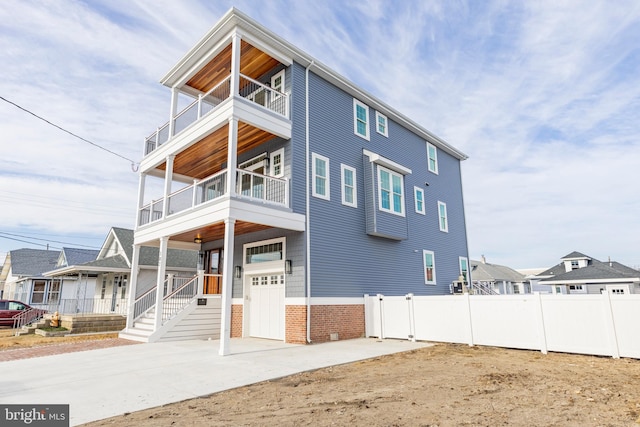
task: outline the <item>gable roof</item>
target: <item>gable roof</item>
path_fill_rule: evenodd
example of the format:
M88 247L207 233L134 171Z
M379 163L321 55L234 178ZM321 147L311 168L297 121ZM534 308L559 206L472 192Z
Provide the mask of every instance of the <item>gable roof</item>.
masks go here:
M480 262L482 261L471 260L470 262L472 270L471 273L471 279L474 281L492 281L490 282L498 281L521 282L525 281L525 276L509 267L500 265Z
M546 276L538 283L543 284L559 284L573 282L585 282L620 281L640 281L640 271L633 269L615 261L607 262L602 262L594 258L592 258L578 252L573 252L562 259L573 258L588 258L588 266L579 268L567 272L563 262L539 274L538 276Z
M562 260L577 259L590 259L592 258L588 256L576 251L574 251L569 254L561 258Z
M10 252L11 267L12 275L17 276L30 277L41 277L42 273L50 270L56 267L57 262L60 255L60 251L56 251L35 249L20 249L11 251Z
M166 75L161 78L161 83L168 87L173 87L179 84L187 71L192 69L198 62L204 60L206 56L218 42L237 26L242 32L242 38L251 43L259 41L272 47L285 56L277 60L286 63L292 60L303 66L308 68L315 74L319 76L387 116L392 120L443 150L459 160L465 160L469 157L459 150L396 110L356 85L321 62L269 30L247 15L237 9L232 7L171 69ZM260 46L261 50L266 47Z
M64 264L58 263L59 266L66 266L82 264L91 261L95 260L99 253L99 250L95 250L74 248L67 248L63 247L60 257Z

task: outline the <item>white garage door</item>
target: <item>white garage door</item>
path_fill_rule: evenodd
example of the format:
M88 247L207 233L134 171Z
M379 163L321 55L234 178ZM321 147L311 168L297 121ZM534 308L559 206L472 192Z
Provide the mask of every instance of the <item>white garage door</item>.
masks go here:
M255 337L273 339L284 340L285 323L284 314L285 310L284 303L285 290L283 273L273 273L258 275L248 276L250 287L250 336Z

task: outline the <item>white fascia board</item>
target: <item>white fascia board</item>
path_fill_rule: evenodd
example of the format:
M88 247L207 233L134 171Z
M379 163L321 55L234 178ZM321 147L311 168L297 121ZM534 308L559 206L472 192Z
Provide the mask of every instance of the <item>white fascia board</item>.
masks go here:
M90 266L74 266L76 265L50 271L43 273L43 276L48 277L52 277L61 276L69 274L75 274L89 272L97 273L106 272L119 272L126 273L132 270L129 268L108 267Z
M167 249L178 249L182 250L199 251L201 248L202 245L190 242L185 242L173 240L169 240L167 244ZM159 248L160 245L158 240L157 240L146 243L143 247L154 247Z
M363 154L369 157L370 162L376 163L403 175L407 175L412 173L412 170L397 163L378 154L365 149L363 149Z

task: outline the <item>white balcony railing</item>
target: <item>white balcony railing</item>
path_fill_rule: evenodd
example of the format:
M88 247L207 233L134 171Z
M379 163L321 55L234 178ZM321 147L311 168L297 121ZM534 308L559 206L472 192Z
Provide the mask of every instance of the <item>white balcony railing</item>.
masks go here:
M289 180L285 178L277 178L237 169L236 180L236 197L284 207L289 207ZM168 209L168 216L189 210L203 204L220 198L226 195L226 187L227 171L223 170L209 177L194 183L171 194L167 197ZM140 226L162 219L163 198L143 206L140 210L139 221Z
M145 156L150 153L179 133L211 112L221 103L230 96L230 75L208 92L200 95L188 106L173 117L173 133L170 134L170 121L160 127L145 139ZM283 93L248 77L240 74L239 87L239 96L252 101L265 108L286 118L289 118L289 98L288 94Z

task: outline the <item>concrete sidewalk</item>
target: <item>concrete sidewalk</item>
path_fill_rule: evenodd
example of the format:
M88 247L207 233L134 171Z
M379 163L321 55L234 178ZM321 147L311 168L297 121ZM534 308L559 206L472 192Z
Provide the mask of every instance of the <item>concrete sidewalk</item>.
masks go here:
M223 357L218 356L219 341L186 341L133 345L4 362L0 363L0 401L4 404L70 404L71 426L149 408L306 371L424 347L430 344L396 340L357 339L309 345L293 345L275 341L243 338L231 340L231 355Z

